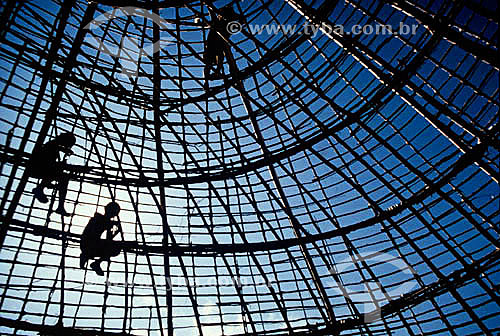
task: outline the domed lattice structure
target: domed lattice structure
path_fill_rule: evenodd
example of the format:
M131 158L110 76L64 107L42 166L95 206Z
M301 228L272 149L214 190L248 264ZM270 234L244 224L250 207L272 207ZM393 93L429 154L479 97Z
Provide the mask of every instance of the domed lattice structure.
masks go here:
M68 0L24 1L1 0L0 14L0 334L98 335L492 335L500 331L499 222L499 70L497 0L369 0L247 0L243 1L165 0ZM121 228L113 242L102 238L95 251L109 245L122 252L103 264L104 277L86 267L80 246L85 226L113 200L120 205ZM64 173L56 173L49 155L33 164L33 156L68 131L77 141L67 153ZM57 176L44 205L35 172ZM70 179L64 204L68 217L57 206L64 179ZM222 69L204 63L225 55ZM237 16L227 18L224 6L231 6ZM218 22L232 33L216 29Z

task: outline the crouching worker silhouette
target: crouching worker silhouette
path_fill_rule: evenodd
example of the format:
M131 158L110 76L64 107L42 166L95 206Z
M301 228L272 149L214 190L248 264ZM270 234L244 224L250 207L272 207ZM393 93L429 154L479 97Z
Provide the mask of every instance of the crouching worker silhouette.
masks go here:
M112 239L119 233L123 231L119 220L114 221L112 218L118 216L120 210L120 206L116 202L112 202L106 205L104 215L97 213L90 220L83 232L80 243L81 252L80 259L80 268L85 269L87 261L90 259L98 258L89 265L99 276L105 275L100 265L101 261L106 261L110 262L110 258L120 255L121 249ZM106 231L106 239L101 241L101 236Z
M75 136L70 133L62 133L54 139L49 141L37 149L34 150L28 162L27 169L30 176L41 179L37 187L32 190L36 199L42 203L47 203L48 199L44 192L44 188L57 188L59 196L59 203L55 212L63 216L69 216L64 207L64 204L67 193L69 178L67 174L64 174L64 169L68 167L65 161L67 156L73 154L71 147L75 144L76 140ZM63 155L61 158L61 152Z
M215 76L220 78L223 74L223 66L224 58L230 50L226 42L231 35L229 23L236 22L243 22L244 18L243 16L236 13L230 5L220 9L220 14L215 13L209 9L211 18L210 25L210 30L207 38L205 52L204 50L203 60L205 64L204 72L205 82L205 89L208 89L209 85L208 82L213 65L216 65Z

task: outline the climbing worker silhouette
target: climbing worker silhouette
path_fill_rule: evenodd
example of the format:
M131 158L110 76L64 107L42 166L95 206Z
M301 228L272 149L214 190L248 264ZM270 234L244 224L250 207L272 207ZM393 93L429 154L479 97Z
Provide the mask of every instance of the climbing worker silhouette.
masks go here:
M211 19L210 24L210 30L207 38L205 51L203 56L203 60L205 64L204 72L205 84L205 89L208 89L208 80L210 77L211 70L213 65L217 65L214 73L216 77L224 75L223 68L224 56L228 57L229 47L226 42L230 37L230 33L228 28L228 24L234 21L240 22L244 20L243 16L235 13L231 5L229 5L220 9L220 14L215 13L209 9Z
M118 203L114 202L111 202L105 206L105 211L104 215L97 213L92 217L83 231L80 243L81 254L80 257L80 268L85 269L87 261L94 258L99 258L90 264L90 267L100 276L105 275L100 265L101 261L106 261L110 262L110 258L120 255L121 249L113 240L116 235L122 231L121 225L119 219L113 222L112 218L119 215L120 207ZM106 239L101 241L101 236L106 231Z
M75 144L76 140L75 136L70 133L62 133L54 139L49 141L37 149L34 150L28 162L27 169L30 176L41 179L38 185L32 191L36 199L42 203L47 203L48 199L44 192L44 188L57 188L59 196L59 203L55 212L63 216L69 216L64 207L69 180L69 176L63 172L70 166L66 164L66 157L74 153L70 148ZM62 159L59 154L63 153Z

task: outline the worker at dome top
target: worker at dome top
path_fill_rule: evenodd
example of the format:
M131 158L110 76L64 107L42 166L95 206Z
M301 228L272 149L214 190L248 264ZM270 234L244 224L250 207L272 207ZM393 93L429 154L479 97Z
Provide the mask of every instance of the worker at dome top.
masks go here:
M59 195L59 203L55 212L63 216L69 216L64 207L65 199L66 199L69 177L64 171L68 166L65 161L67 156L73 154L72 148L77 140L72 133L62 133L54 139L49 141L38 148L35 148L28 162L27 167L28 174L33 177L38 178L41 180L37 186L33 190L34 195L37 200L42 203L47 203L48 199L44 192L44 188L56 188Z
M117 256L121 253L121 249L112 239L119 233L123 231L119 220L112 220L112 218L118 216L121 208L117 202L111 202L106 205L104 215L97 213L90 219L82 234L80 245L81 250L80 261L80 268L85 269L87 261L96 258L98 259L90 264L90 266L98 275L105 275L99 264L103 261L110 261L110 258ZM101 237L104 232L106 232L106 239L102 241Z
M228 49L229 47L226 42L230 37L230 33L228 29L228 23L235 21L243 21L243 16L236 13L230 5L220 9L218 15L209 9L211 18L210 29L206 42L206 46L203 58L205 65L204 71L205 83L205 88L208 89L208 80L213 65L216 65L215 75L223 75L223 69L224 55L227 58Z

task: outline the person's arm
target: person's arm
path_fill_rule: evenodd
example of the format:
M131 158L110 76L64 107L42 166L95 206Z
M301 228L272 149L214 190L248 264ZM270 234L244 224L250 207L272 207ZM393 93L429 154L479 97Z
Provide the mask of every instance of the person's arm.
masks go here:
M118 221L112 221L112 226L113 228L116 227L116 230L113 230L113 234L111 239L112 239L121 232L122 232L122 229L120 220L116 220Z
M112 230L112 226L111 226L107 228L106 231L106 240L112 240L114 236L113 235Z
M71 148L63 146L58 146L58 150L61 152L62 152L66 155L70 155L74 154L73 150Z

